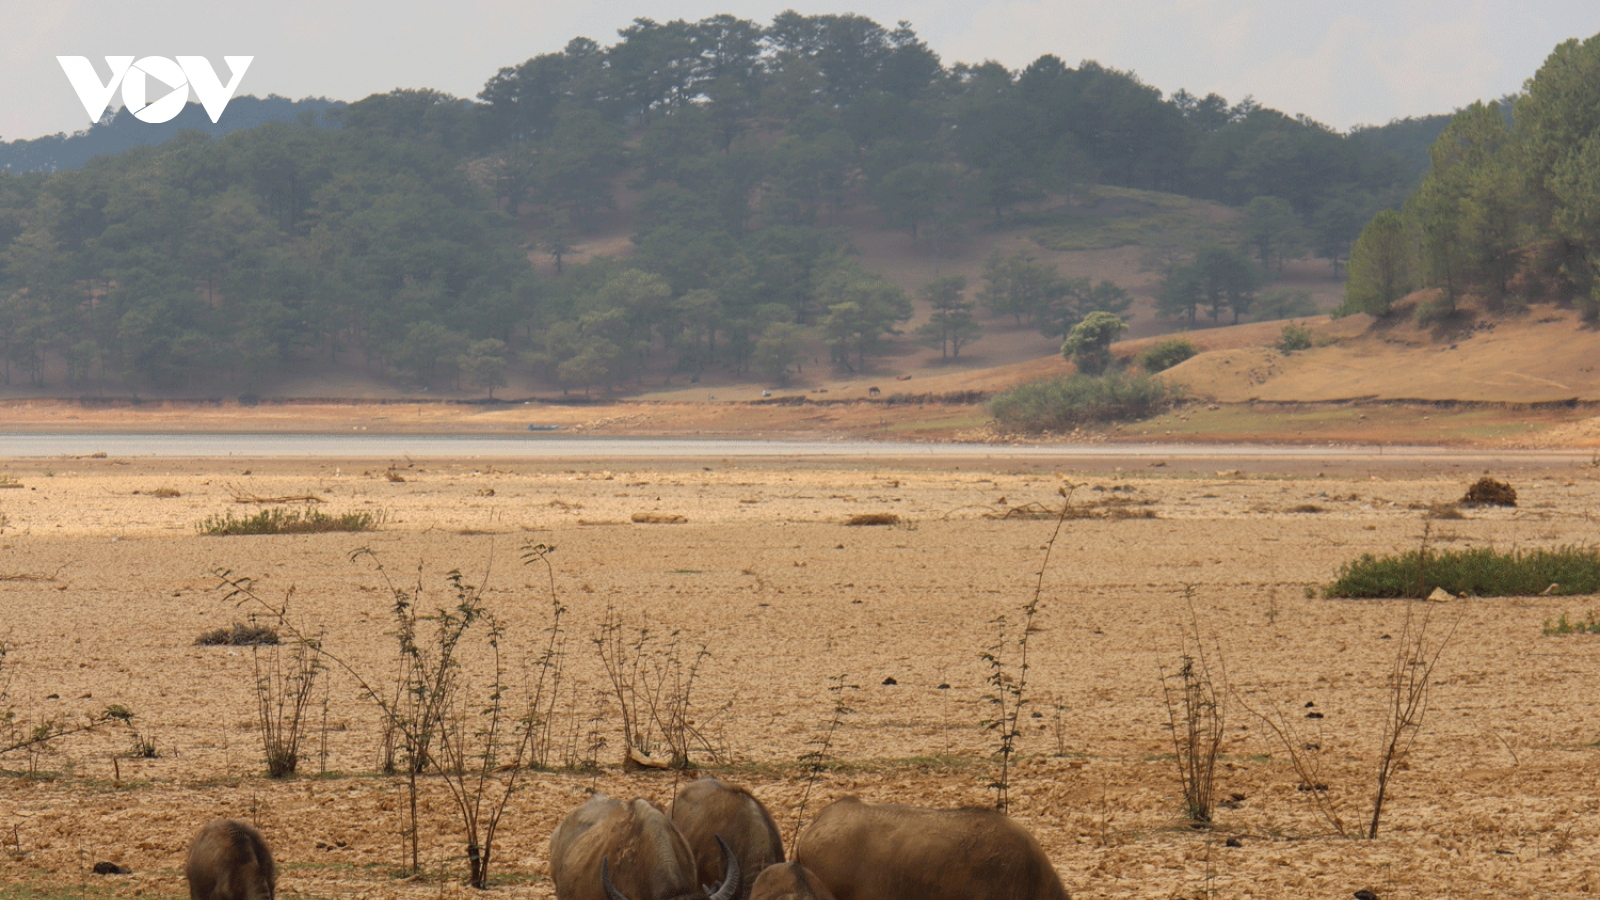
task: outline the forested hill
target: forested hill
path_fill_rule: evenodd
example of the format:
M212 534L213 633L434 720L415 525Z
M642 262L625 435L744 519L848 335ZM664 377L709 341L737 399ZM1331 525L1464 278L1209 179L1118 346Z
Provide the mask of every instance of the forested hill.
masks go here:
M723 15L696 22L638 20L607 47L586 38L492 74L475 101L419 89L372 96L326 113L336 128L315 128L309 115L214 137L197 132L51 174L0 173L0 343L5 377L68 390L201 386L240 391L283 372L336 362L418 385L459 383L491 388L516 366L569 389L639 383L643 375L729 371L780 383L820 347L845 371L868 364L912 314L911 297L853 260L846 234L823 226L851 207L937 254L986 230L1012 228L1096 184L1185 194L1261 211L1268 228L1255 240L1264 266L1296 244L1337 260L1373 212L1400 201L1423 175L1409 146L1435 123L1421 119L1347 134L1243 100L1162 92L1123 70L1043 56L1018 72L993 63L948 65L905 24L891 29L855 15L803 16L789 12L764 25ZM977 335L979 308L1037 320L1057 335L1091 310L1127 307L1116 285L1082 285L1016 258L993 264L983 285L936 281L922 291L942 353ZM626 190L635 253L573 266L569 251L609 216ZM1174 267L1206 248L1166 247Z
M1600 321L1600 36L1559 44L1518 95L1493 103L1477 103L1457 113L1430 149L1431 166L1422 182L1397 209L1382 210L1365 226L1350 261L1346 307L1383 317L1393 315L1398 301L1420 288L1434 293L1406 307L1422 320L1457 326L1466 319L1470 300L1472 312L1517 312L1536 299L1579 305L1589 321Z
M237 130L254 127L270 121L324 122L322 113L345 104L320 98L307 98L296 101L274 94L265 98L243 95L231 99L220 122L213 123L200 105L191 101L176 117L166 123L150 124L139 121L124 108L80 132L0 142L0 170L15 172L50 172L78 168L97 155L122 153L134 147L166 143L183 130L199 130L215 137Z

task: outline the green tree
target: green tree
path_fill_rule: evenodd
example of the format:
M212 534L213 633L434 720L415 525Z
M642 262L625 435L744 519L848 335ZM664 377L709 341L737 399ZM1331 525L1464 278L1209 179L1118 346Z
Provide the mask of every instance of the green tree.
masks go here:
M874 186L874 196L892 225L909 229L913 243L918 240L919 227L947 212L955 204L956 173L948 166L930 162L917 161L898 167L884 175Z
M1199 269L1191 263L1178 263L1168 268L1157 289L1157 313L1164 317L1185 319L1188 326L1195 327L1198 309L1205 300L1205 288Z
M829 343L831 358L848 371L864 369L867 354L881 351L887 336L898 333L895 326L909 318L912 312L911 301L902 290L879 275L865 271L852 261L836 267L823 278L818 290L819 298L827 310L821 327ZM850 362L852 352L857 360L853 367Z
M1251 261L1238 252L1227 248L1213 246L1204 248L1197 254L1194 266L1199 279L1204 304L1209 307L1213 324L1218 324L1222 309L1232 310L1233 324L1237 324L1241 316L1248 314L1262 280L1262 273Z
M1121 319L1112 313L1097 311L1089 314L1073 328L1061 348L1062 355L1076 364L1078 372L1087 375L1101 375L1108 369L1112 361L1111 345L1127 327Z
M1059 288L1060 277L1054 266L1041 263L1031 254L1025 251L1019 251L1007 257L1001 257L998 252L991 254L984 267L983 276L985 285L979 294L979 299L994 315L1012 315L1019 326L1036 314Z
M923 286L919 292L920 298L932 308L929 320L915 330L918 339L926 345L938 347L941 351L941 359L959 358L960 348L981 337L982 332L973 315L971 302L965 299L966 280L965 276L945 276Z
M1366 226L1352 248L1348 269L1343 310L1353 312L1364 312L1380 317L1388 314L1394 302L1412 290L1413 238L1401 214L1394 210L1384 210L1376 215Z
M613 181L626 164L628 156L622 131L591 111L573 111L560 115L548 141L539 148L535 162L536 176L534 194L536 203L548 218L565 211L574 225L589 228L599 212L614 208Z
M1534 222L1556 244L1551 248L1552 266L1565 280L1566 293L1578 296L1591 316L1600 318L1600 173L1600 48L1600 34L1584 40L1571 39L1557 46L1526 86L1525 95L1516 102L1515 117L1520 138L1521 164L1529 180Z
M790 368L795 367L797 372L808 334L804 327L788 322L775 322L768 325L757 340L752 352L752 365L768 382L781 385L788 384L791 376Z
M487 390L489 399L493 399L494 390L507 384L505 355L506 347L505 342L495 339L484 339L470 344L461 359L459 365L467 381L476 386Z
M1239 228L1246 244L1255 251L1263 269L1275 269L1281 273L1286 260L1299 257L1305 251L1305 235L1301 220L1287 201L1279 197L1254 197L1241 211Z
M467 340L463 335L435 322L426 321L413 324L408 330L395 355L395 365L421 385L432 386L447 378L453 378L460 371L460 360L467 347Z

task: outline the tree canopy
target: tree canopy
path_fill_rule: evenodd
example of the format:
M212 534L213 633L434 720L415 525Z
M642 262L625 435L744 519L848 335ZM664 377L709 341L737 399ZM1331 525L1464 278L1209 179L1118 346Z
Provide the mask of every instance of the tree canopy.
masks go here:
M1463 295L1477 295L1491 311L1543 296L1579 305L1590 319L1600 319L1600 35L1559 44L1519 94L1489 103L1478 102L1456 113L1428 150L1431 165L1419 186L1395 209L1380 212L1367 223L1351 254L1346 308L1382 315L1409 289L1437 287L1440 297L1423 312L1429 315L1450 315Z
M945 62L904 22L889 28L857 14L804 15L786 11L766 25L724 14L695 21L635 19L608 45L586 38L494 72L474 100L425 89L398 90L219 135L195 132L49 174L0 173L0 353L4 379L44 380L65 371L67 386L249 387L315 359L357 361L371 372L416 387L451 385L492 392L519 366L573 391L641 383L646 374L694 379L710 368L782 380L802 365L806 341L823 340L840 368L867 367L912 315L908 295L855 262L845 236L825 225L853 205L940 253L970 229L1014 225L1029 201L1100 184L1183 193L1246 207L1253 251L1270 268L1313 241L1338 258L1373 211L1395 204L1417 182L1416 125L1346 134L1245 101L1164 92L1113 66L1043 56L1024 68ZM1600 248L1587 242L1592 148L1562 138L1587 119L1559 125L1587 81L1530 93L1529 120L1549 123L1528 151L1547 171L1535 205L1562 237L1561 270L1579 273ZM1023 255L993 262L975 300L1062 339L1093 313L1125 314L1130 297L1114 283L1067 278ZM1505 182L1486 183L1470 155L1436 207L1459 210L1473 246L1499 260L1461 262L1463 277L1512 276L1520 232L1507 229ZM1162 294L1187 315L1247 312L1258 270L1246 258L1198 257ZM944 281L922 295L935 317L918 335L952 357L980 333L963 288ZM584 237L616 224L620 196L632 197L632 253L623 260L574 256Z

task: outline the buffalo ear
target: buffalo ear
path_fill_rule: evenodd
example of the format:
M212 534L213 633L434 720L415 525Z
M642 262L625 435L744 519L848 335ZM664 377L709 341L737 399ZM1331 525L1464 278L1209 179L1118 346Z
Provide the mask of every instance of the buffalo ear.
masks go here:
M738 895L741 885L741 875L738 860L725 840L719 835L715 835L716 839L725 860L725 873L723 881L716 893L710 896L709 900L731 900Z

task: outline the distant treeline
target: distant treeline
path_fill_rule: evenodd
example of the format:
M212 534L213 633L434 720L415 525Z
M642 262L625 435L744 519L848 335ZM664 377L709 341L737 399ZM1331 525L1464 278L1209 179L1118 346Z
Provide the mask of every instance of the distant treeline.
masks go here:
M1581 41L1574 39L1558 45L1521 93L1495 103L1477 103L1457 113L1430 149L1431 166L1419 187L1397 208L1377 213L1363 229L1350 260L1346 309L1388 316L1395 301L1420 288L1438 288L1438 295L1415 311L1422 320L1447 322L1458 315L1461 298L1475 295L1490 312L1522 307L1541 298L1577 304L1590 320L1600 320L1600 35Z
M0 170L15 172L50 172L79 168L95 156L120 153L139 146L166 143L183 130L200 130L214 137L273 121L295 121L332 124L322 117L326 111L345 104L320 98L307 98L297 101L276 95L260 98L245 94L230 101L222 118L214 124L200 105L192 102L168 123L150 124L139 121L124 107L83 131L0 143Z
M638 19L608 48L586 39L495 73L475 102L425 90L392 92L214 138L198 132L49 174L0 173L0 347L7 381L65 368L66 385L200 386L224 377L240 388L320 359L362 359L371 371L421 385L464 381L492 390L517 365L574 389L639 381L646 371L693 376L714 366L783 381L824 341L834 365L859 369L911 315L906 293L853 262L844 233L819 226L829 213L863 203L937 254L980 228L1008 227L1030 203L1100 184L1181 193L1260 209L1337 260L1375 210L1397 203L1422 177L1416 147L1431 142L1431 119L1343 133L1245 101L1162 93L1124 71L1045 56L1018 72L993 63L946 65L906 24L889 30L862 16L788 14L765 26L728 16L662 23ZM1047 289L1026 305L1050 334L1063 334L1087 311L1126 308L1122 291L1041 276ZM940 317L924 339L952 354L978 335L964 281L943 279L924 292ZM570 264L574 242L606 222L620 188L634 193L631 258ZM1027 260L993 262L980 298L996 313L1018 313ZM558 275L539 275L529 254L548 260ZM1261 244L1262 264L1283 257Z

